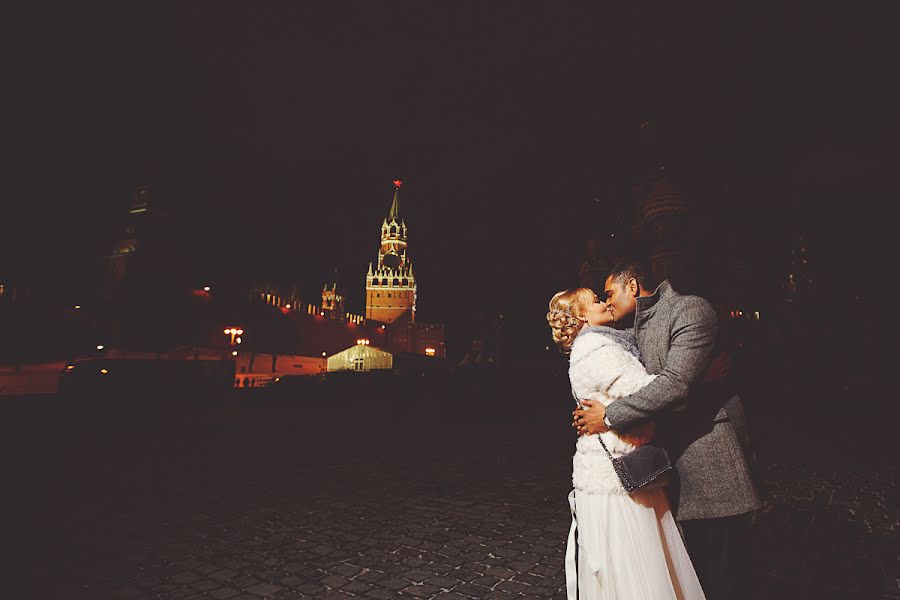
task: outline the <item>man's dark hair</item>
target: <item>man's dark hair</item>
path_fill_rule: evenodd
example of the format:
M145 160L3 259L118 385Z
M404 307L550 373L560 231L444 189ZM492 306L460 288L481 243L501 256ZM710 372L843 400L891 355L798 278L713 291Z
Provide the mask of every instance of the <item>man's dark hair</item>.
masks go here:
M632 278L636 280L641 287L646 290L650 290L654 289L645 269L641 263L637 261L628 261L619 263L612 267L609 272L608 276L612 277L614 282L623 286L627 284Z

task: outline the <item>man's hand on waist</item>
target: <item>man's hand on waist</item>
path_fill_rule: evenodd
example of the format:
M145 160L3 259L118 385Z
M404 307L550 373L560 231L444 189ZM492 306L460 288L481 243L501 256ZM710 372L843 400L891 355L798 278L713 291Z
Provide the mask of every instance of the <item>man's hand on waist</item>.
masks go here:
M573 426L580 435L589 435L609 431L610 428L605 420L606 412L606 408L604 404L595 400L582 400L581 404L586 408L573 410Z

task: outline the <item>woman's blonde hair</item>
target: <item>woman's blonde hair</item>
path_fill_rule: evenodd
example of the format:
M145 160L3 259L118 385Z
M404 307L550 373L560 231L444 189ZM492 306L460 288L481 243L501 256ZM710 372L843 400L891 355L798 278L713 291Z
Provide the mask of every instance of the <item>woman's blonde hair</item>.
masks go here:
M549 303L549 311L546 318L550 327L553 340L566 352L570 351L573 342L578 333L586 322L586 314L589 308L594 302L596 297L594 292L587 288L571 288L554 294Z

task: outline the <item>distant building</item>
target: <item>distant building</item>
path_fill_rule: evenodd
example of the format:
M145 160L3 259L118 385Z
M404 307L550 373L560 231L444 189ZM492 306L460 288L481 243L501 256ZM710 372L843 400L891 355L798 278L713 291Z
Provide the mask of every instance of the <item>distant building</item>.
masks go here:
M416 298L416 285L412 264L407 251L407 227L399 212L399 189L402 184L401 180L394 180L394 195L388 217L383 221L381 229L381 240L376 263L370 263L366 279L366 318L389 324L407 314L411 322L415 322Z
M326 358L328 372L341 371L357 371L388 370L393 367L393 357L391 353L366 344L358 344Z
M325 285L322 292L322 296L321 311L328 317L338 319L345 319L345 313L344 298L339 289L337 271L336 269L333 280Z
M111 253L104 257L104 273L101 294L103 301L112 301L117 297L125 281L136 268L135 261L139 259L141 263L142 276L147 277L148 271L161 270L165 267L167 260L162 255L165 246L172 241L167 239L165 230L166 214L155 204L150 185L141 185L136 188L119 234L113 244Z
M698 278L695 256L695 217L692 204L673 181L664 164L662 148L658 141L654 125L650 122L643 122L640 129L640 152L636 159L639 174L629 191L621 190L607 198L594 200L604 205L604 214L609 213L607 220L615 223L616 230L597 232L588 242L586 256L579 270L579 279L582 285L596 290L602 289L607 270L623 258L643 260L649 269L651 278L657 282L668 279L677 290L686 291L693 290Z
M407 243L407 227L399 212L399 190L402 182L395 179L393 199L388 217L383 221L381 229L381 242L376 263L370 264L366 279L366 320L384 323L387 331L387 349L395 353L408 353L442 357L446 356L445 347L445 326L439 323L422 323L416 321L416 283Z

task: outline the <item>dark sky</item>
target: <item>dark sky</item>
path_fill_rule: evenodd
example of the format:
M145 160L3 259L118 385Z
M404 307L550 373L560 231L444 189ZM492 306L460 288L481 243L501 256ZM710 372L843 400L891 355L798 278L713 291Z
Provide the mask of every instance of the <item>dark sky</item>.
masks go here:
M699 8L574 5L512 2L160 3L68 6L9 16L4 137L8 148L2 269L71 284L90 257L103 252L136 184L149 183L186 233L186 257L199 276L219 281L235 270L256 277L297 280L314 292L337 266L354 302L360 302L366 267L376 254L379 224L389 208L392 178L405 179L400 208L410 228L410 252L417 268L421 314L443 319L478 306L539 305L556 289L574 282L585 236L596 228L592 199L610 189L626 189L635 175L639 123L648 118L658 124L671 161L696 188L729 190L713 200L751 232L781 219L802 218L832 250L852 246L851 263L877 247L869 228L895 195L891 181L897 154L896 34L888 14L858 7Z

